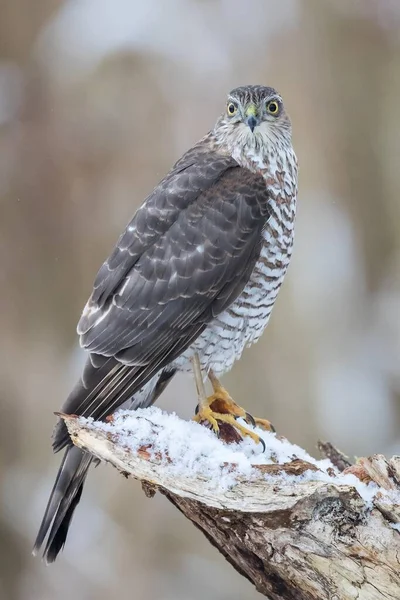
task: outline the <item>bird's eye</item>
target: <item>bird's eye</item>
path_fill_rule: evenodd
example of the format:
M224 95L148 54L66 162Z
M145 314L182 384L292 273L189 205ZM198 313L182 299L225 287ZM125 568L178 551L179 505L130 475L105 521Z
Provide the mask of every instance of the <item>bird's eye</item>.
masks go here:
M271 101L267 103L266 109L269 114L273 115L277 115L279 111L279 105L277 101Z
M232 116L236 113L237 109L237 107L234 103L230 102L227 106L227 111L230 116Z

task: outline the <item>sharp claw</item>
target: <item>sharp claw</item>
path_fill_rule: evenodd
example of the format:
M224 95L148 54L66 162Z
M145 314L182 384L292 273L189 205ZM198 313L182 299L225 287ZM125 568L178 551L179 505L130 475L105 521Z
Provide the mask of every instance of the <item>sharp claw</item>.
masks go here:
M266 445L263 439L263 438L260 437L259 440L260 443L262 444L263 448L262 452L265 452L266 450Z
M218 417L222 422L226 422L238 430L242 437L249 436L257 443L262 444L262 452L266 452L266 444L263 438L260 437L240 424L235 425L234 419L236 420L240 418L237 414L237 410L238 406L234 404L235 412L225 411L221 414L214 412L211 408L212 402L207 405L208 410L205 410L203 415L200 410L200 403L195 408L195 420L205 425L207 423L208 428L221 440L221 431L217 423ZM251 414L241 409L243 417L247 424L253 427L257 427L257 421ZM267 421L261 419L260 422L265 423L264 429L268 424L270 431L275 432L275 428ZM225 436L222 436L223 441Z
M272 433L276 433L276 430L274 426L270 423L270 430Z
M256 427L256 423L254 418L250 413L246 412L245 414L245 418L246 422L251 424L254 427Z

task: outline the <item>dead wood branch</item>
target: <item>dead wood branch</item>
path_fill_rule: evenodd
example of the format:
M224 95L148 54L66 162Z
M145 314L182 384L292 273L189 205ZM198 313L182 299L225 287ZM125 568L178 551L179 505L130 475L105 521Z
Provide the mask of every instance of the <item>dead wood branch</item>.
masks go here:
M239 573L253 583L258 591L273 600L398 600L400 596L400 533L392 526L400 521L400 508L397 496L400 489L400 458L385 459L381 454L361 460L350 468L346 458L328 444L322 447L341 468L356 475L362 482L375 481L379 487L371 503L364 499L355 486L341 482L340 476L329 481L319 479L319 466L296 458L284 464L266 464L255 467L258 477L248 479L238 476L234 485L224 489L213 486L204 475L177 472L172 475L165 465L168 458L152 451L148 446L140 446L134 453L110 423L106 431L101 424L87 424L83 419L63 415L73 442L79 447L110 463L123 473L142 481L149 497L159 490L191 521L198 527Z

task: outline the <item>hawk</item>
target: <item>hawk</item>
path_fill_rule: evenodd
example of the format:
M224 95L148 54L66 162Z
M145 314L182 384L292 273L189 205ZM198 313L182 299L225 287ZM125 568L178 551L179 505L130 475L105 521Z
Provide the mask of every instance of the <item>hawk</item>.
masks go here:
M77 328L81 344L88 354L82 376L62 407L63 412L102 420L123 405L134 409L152 405L176 372L194 369L199 393L196 421L206 421L218 433L218 422L228 422L245 435L260 439L236 420L239 415L252 422L252 417L233 401L217 378L229 370L244 348L258 339L267 324L292 254L297 188L297 162L291 139L291 123L280 96L274 88L257 85L238 87L228 94L225 110L211 131L182 156L139 208L120 237L114 249L97 274L92 293L84 309ZM65 424L59 421L54 431L53 448L55 452L66 449L35 543L34 554L45 544L43 556L47 562L53 562L64 545L73 513L80 499L85 478L93 457L72 445ZM207 398L202 387L204 374L210 378L215 393Z

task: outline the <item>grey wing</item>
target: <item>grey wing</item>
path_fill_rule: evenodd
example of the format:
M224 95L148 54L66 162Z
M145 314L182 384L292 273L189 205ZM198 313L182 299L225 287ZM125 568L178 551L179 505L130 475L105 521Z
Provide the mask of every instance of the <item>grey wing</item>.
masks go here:
M201 333L212 319L233 302L246 285L260 252L262 231L269 214L269 199L263 178L237 166L231 166L232 162L226 162L225 167L207 188L197 194L185 207L175 211L173 222L166 225L150 219L139 228L143 240L141 254L121 250L121 237L118 251L112 255L112 268L101 269L98 284L83 314L78 327L82 346L91 353L83 379L62 408L67 412L102 418L110 414L185 350ZM61 448L68 440L66 433L60 424L54 443L55 450ZM132 238L129 248L140 248L137 239ZM126 254L132 257L127 267ZM163 229L163 233L150 233ZM116 273L122 274L116 281ZM113 289L106 295L106 289Z
M152 246L172 225L181 211L186 209L199 195L213 186L228 168L238 165L230 156L223 156L195 145L178 161L167 175L146 199L139 208L119 239L113 251L100 269L95 280L92 294L78 326L78 333L90 326L92 320L92 314L96 309L101 308L118 287L125 276L144 252Z
M268 215L268 199L264 180L239 166L227 169L214 185L202 193L183 210L179 212L173 224L144 251L101 307L89 307L90 321L83 315L79 328L82 346L89 351L104 356L113 357L126 364L144 367L167 357L171 360L181 353L196 334L237 297L248 280L260 250L261 232Z

